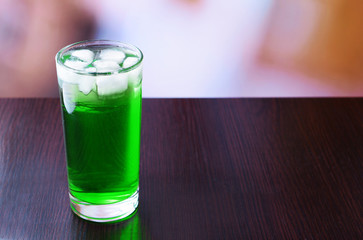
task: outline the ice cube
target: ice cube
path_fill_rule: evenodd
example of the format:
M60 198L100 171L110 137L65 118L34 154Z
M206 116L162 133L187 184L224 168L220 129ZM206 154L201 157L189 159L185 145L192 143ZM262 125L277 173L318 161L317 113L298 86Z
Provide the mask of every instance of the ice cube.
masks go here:
M96 73L97 71L98 70L94 67L87 67L89 68L85 68L85 71L89 73Z
M64 65L69 67L73 69L79 70L83 70L88 64L89 66L89 63L79 60L69 60L71 59L64 61Z
M96 60L93 64L94 68L95 66L97 70L97 72L113 72L119 69L121 69L120 68L119 64L113 61L103 60Z
M124 61L122 67L124 68L128 68L136 64L139 60L137 57L127 57Z
M136 57L137 55L136 51L131 49L127 47L126 47L122 49L124 50L123 51L127 56L132 57L130 56Z
M102 96L109 95L116 93L120 93L126 90L128 86L128 82L127 75L123 74L119 74L115 75L98 76L96 81L98 92L98 94Z
M95 86L96 78L95 76L82 76L79 82L78 86L80 91L82 92L86 95L88 95Z
M76 84L78 83L78 78L77 74L73 73L72 71L68 69L63 66L59 65L57 65L57 75L59 79L63 82L66 82Z
M82 49L80 50L76 50L71 53L71 56L75 57L84 62L88 64L87 65L91 63L93 61L95 53L90 50L86 49Z
M99 59L103 60L107 60L115 62L119 64L123 61L125 57L125 53L117 49L105 49L101 51L99 55Z
M139 85L142 79L142 66L140 66L136 68L127 73L128 77L128 85L132 87Z
M76 89L76 85L70 83L64 82L62 85L63 98L63 102L65 106L67 112L70 114L74 111L76 105L75 98L77 90Z

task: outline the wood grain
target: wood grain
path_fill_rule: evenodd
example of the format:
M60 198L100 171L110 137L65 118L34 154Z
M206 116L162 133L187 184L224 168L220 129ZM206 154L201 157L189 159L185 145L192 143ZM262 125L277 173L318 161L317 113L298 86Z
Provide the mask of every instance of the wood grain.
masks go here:
M140 206L136 215L127 221L115 224L97 224L82 220L71 213L69 206L61 117L58 99L0 99L0 238L9 239L322 239L362 239L362 188L363 128L362 99L143 99L143 108L140 185Z

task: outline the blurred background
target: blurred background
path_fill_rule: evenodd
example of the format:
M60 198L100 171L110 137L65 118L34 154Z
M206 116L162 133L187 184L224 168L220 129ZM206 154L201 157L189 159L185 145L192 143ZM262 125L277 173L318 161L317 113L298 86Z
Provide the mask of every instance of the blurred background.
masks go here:
M0 0L0 97L54 97L58 95L57 83L54 57L59 49L73 42L88 39L111 39L130 43L139 47L145 54L144 64L143 97L264 97L363 96L363 0L231 0L227 1L213 0L102 0Z

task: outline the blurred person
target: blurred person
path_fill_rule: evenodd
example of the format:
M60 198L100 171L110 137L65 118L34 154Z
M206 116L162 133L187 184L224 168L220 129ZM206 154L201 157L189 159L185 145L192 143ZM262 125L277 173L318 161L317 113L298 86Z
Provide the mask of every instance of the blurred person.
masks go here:
M56 0L50 0L46 1L38 0L0 0L0 97L47 97L56 96L58 92L55 65L55 55L60 48L74 42L90 38L93 34L94 28L94 22L93 9L90 9L90 4L84 1L64 0L60 1ZM96 2L92 2L92 7L97 7Z
M95 1L89 0L75 1L5 0L0 0L0 50L4 52L0 58L0 96L18 96L22 97L51 96L57 95L54 56L60 48L70 43L91 38L94 22L97 27L95 37L99 39L109 39L132 43L141 48L145 55L144 73L146 77L143 86L143 96L148 97L236 97L243 95L241 89L246 78L246 74L258 47L265 20L272 0L247 1L233 0L226 3L216 0L157 0L153 1L143 0L128 1L124 0L113 0Z
M242 96L242 84L247 79L245 75L260 43L260 39L264 25L272 0L233 0L225 2L218 0L136 0L132 1L120 0L104 0L101 7L98 11L98 21L97 38L106 39L116 39L134 44L144 52L144 69L143 96L148 97L235 97Z

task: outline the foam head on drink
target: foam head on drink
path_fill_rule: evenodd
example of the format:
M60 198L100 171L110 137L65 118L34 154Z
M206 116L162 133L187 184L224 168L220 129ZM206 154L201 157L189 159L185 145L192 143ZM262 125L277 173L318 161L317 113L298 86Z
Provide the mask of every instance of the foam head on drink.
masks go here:
M123 214L128 215L127 211L132 212L137 207L138 201L141 110L142 53L130 47L101 44L89 46L80 46L62 53L57 63L57 73L60 92L63 117L69 186L72 209L80 216L91 220L96 219L107 220L119 217ZM96 208L89 207L119 203L127 200L130 203L123 206L130 209L121 210L117 213L104 214L98 213Z

